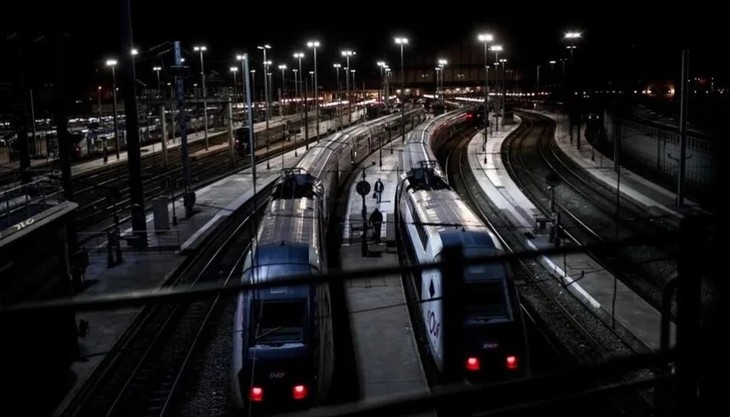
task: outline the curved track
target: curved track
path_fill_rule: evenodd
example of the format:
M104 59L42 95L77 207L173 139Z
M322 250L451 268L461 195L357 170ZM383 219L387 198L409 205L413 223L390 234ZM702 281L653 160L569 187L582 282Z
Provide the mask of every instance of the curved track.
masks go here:
M539 340L537 344L534 336L530 338L532 344L530 352L533 372L548 372L556 370L555 354L564 363L588 363L599 360L605 360L615 356L634 353L630 346L621 341L620 337L607 328L578 301L572 298L569 292L561 291L548 271L544 270L535 258L516 262L513 266L521 299L521 306L533 332L539 333ZM441 150L439 157L443 162L451 185L494 232L509 252L530 250L524 242L524 236L513 228L493 205L478 184L468 160L468 145L471 135L451 140L450 145ZM643 396L628 395L617 398L610 398L603 409L603 415L615 415L620 412L624 415L643 415L649 404ZM540 350L553 349L549 353Z
M550 203L551 196L546 179L549 174L559 178L559 183L555 188L555 210L562 214L562 232L576 245L585 245L624 238L665 233L673 228L668 219L650 215L634 202L621 196L587 174L584 168L578 167L558 149L553 139L555 126L549 118L528 113L521 113L522 123L519 129L504 142L502 149L503 159L510 175L521 189L547 217L551 214ZM677 273L676 245L669 244L660 248L642 245L628 248L609 249L589 252L596 260L633 290L657 308L660 307L662 288Z
M444 166L450 181L450 185L468 202L470 206L493 231L507 251L511 253L515 251L517 242L504 236L509 228L495 216L489 200L477 183L469 164L468 157L468 145L471 135L466 135L451 141L452 146L444 148L439 156L445 162ZM571 329L571 337L580 345L585 347L581 350L583 355L588 355L596 359L602 359L608 356L609 352L601 342L594 337L593 332L584 326L582 322L553 294L544 290L542 286L532 285L531 287L536 290L553 305L550 320L560 322L559 327L566 329ZM521 293L529 283L534 282L535 277L526 261L521 261L513 266L516 278L521 281L520 289ZM526 305L521 304L523 310L535 325L539 319ZM519 250L527 250L520 244ZM553 342L553 347L558 349Z

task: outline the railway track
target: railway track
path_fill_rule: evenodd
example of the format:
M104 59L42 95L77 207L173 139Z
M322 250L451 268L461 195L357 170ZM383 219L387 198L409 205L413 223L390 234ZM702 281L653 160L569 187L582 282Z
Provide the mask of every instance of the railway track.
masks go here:
M201 367L206 365L192 359L209 326L221 319L230 297L203 298L191 302L148 305L137 315L134 322L107 356L62 415L66 417L93 416L157 416L172 415L181 399L180 388L184 384L185 376L195 366ZM258 199L250 201L223 224L194 257L190 258L180 267L169 285L184 285L189 286L208 281L220 281L222 285L237 279L245 251L255 230L251 225L266 205L272 186L259 190Z
M507 236L507 231L512 227L498 217L489 199L481 190L470 168L467 152L471 131L463 136L459 137L457 141L452 141L453 146L449 149L444 149L442 153L445 170L455 191L464 197L467 202L475 212L493 231L508 252L529 250L521 241L512 236ZM578 345L585 346L581 351L583 357L589 357L593 359L604 359L609 356L609 352L606 348L580 320L552 293L545 290L539 285L530 285L551 303L552 310L551 320L558 320L558 326L565 329L573 329L571 337ZM533 271L537 262L530 266L524 259L515 267L516 276L521 282L520 287L524 287L535 280ZM524 312L537 325L539 318L528 307L521 303Z
M79 231L88 230L98 231L102 233L112 228L114 224L112 218L115 210L119 218L119 224L128 221L130 214L129 188L127 182L126 172L123 176L110 179L101 186L88 187L85 191L87 195L78 197L80 204L77 214L77 226ZM193 188L199 188L246 168L250 166L250 157L235 155L232 164L229 155L228 147L210 152L191 159L190 168ZM164 169L161 163L153 167L148 166L143 171L143 186L146 200L170 195L171 190L164 185L162 179L179 177L180 167ZM300 142L292 142L280 147L276 147L258 157L259 161L276 157L301 145ZM116 193L113 197L107 192L110 188L116 189ZM180 191L176 191L174 195L179 196ZM93 234L87 238L93 239ZM104 192L104 196L99 195Z
M562 234L569 239L569 244L580 246L623 238L651 235L671 231L676 227L669 217L654 216L632 201L621 196L617 198L616 191L594 180L559 151L554 141L554 125L548 118L521 112L522 126L504 142L502 152L505 165L511 176L520 188L546 216L550 215L551 196L545 178L549 175L557 177L560 183L555 187L554 208L562 214ZM662 290L670 278L676 275L677 267L676 245L670 243L662 247L637 246L588 252L592 257L608 271L615 275L630 288L656 308L660 308Z
M530 347L534 372L551 372L556 364L545 365L537 362L536 358L552 361L552 357L558 357L560 363L577 364L606 360L618 356L636 353L630 344L624 343L620 336L604 325L601 320L565 291L561 291L548 271L544 270L536 258L518 261L513 267L521 300L520 304L526 319L544 340L538 347L553 349L550 355L538 351L535 346ZM451 142L451 149L444 149L440 155L451 185L494 232L507 252L530 251L525 242L524 236L509 223L494 206L478 184L468 160L468 144L471 136L467 134ZM643 415L651 403L644 393L608 399L609 409L605 409L606 415L613 415L620 410L625 415ZM515 134L525 134L524 130Z

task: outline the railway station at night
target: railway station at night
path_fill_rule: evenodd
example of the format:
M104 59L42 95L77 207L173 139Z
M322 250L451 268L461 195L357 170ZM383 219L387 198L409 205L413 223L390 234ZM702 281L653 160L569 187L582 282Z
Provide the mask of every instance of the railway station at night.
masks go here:
M0 415L45 417L134 416L589 416L677 417L716 414L724 404L721 388L728 371L723 346L729 302L720 262L726 204L721 180L727 144L723 126L730 115L730 67L717 51L722 17L692 8L678 22L675 10L615 6L582 10L556 5L481 4L408 7L365 5L349 8L251 6L218 0L194 6L166 0L19 4L0 19L0 314Z

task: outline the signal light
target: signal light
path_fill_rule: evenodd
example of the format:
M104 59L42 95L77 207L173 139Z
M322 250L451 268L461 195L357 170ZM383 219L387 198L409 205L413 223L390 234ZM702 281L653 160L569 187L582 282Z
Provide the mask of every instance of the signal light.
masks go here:
M479 371L480 369L480 363L479 358L475 357L468 357L466 363L466 369L469 371Z
M251 401L255 402L259 402L263 401L263 389L260 387L252 387L250 393L250 397Z
M519 364L518 357L515 355L510 355L506 357L506 368L509 370L515 370L519 368Z
M308 389L306 385L295 385L292 390L292 395L294 400L301 400L305 399L308 395Z

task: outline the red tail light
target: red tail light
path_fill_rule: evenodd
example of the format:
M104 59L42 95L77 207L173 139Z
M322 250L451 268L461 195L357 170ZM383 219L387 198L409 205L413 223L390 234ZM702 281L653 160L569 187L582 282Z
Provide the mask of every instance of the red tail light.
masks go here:
M480 363L479 358L475 357L468 357L466 363L466 369L469 371L479 371L480 369Z
M518 357L515 355L510 355L506 357L506 368L509 370L516 370L519 368L519 364Z
M308 394L309 394L308 389L306 385L295 385L292 390L292 395L294 400L303 400L303 399L307 398Z
M250 400L254 402L259 402L263 401L263 389L260 387L252 387L250 393Z

